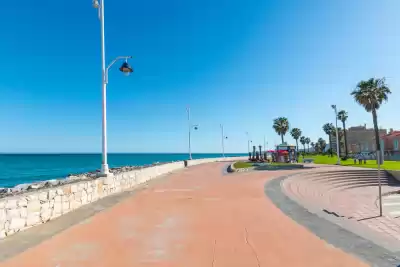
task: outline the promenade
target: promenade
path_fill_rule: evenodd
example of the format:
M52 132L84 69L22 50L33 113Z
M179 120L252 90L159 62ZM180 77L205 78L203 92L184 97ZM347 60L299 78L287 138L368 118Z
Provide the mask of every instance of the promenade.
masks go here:
M97 213L93 216L62 231L22 252L9 257L0 263L1 267L19 267L23 266L36 267L98 267L115 266L122 267L153 266L211 267L260 266L305 266L309 267L334 266L369 266L356 257L332 246L284 214L264 193L264 185L273 178L294 172L292 171L270 171L228 174L224 173L225 163L210 163L196 166L165 176L135 192L116 205ZM49 227L60 222L56 220L39 227ZM24 246L14 241L7 244ZM72 217L75 212L65 215Z

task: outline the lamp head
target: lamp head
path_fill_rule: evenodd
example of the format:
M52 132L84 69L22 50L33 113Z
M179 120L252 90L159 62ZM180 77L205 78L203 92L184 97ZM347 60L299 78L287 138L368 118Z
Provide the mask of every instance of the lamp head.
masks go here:
M122 72L127 76L129 76L129 74L133 72L133 68L128 64L127 60L121 65L122 66L118 69Z
M98 8L99 6L99 1L97 0L92 0L92 4L93 8Z

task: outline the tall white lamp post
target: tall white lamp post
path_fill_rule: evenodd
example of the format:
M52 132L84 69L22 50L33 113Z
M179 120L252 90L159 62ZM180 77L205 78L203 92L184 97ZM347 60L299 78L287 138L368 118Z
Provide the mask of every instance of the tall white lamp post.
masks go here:
M122 60L126 60L119 69L122 72L127 75L133 72L133 68L128 64L128 60L132 56L120 56L116 58L106 67L105 58L105 46L104 13L104 0L93 0L92 3L94 8L98 9L98 13L100 22L101 30L101 46L102 68L102 159L101 174L105 176L110 174L108 165L107 156L107 132L106 93L106 89L108 81L108 71L117 61Z
M264 134L264 152L267 150L266 145L266 137Z
M221 123L220 125L221 131L221 138L222 152L222 156L225 157L225 154L224 149L225 151L224 144L224 139L228 139L228 137L224 135L224 127Z
M193 125L191 122L190 111L190 107L187 107L186 112L187 110L188 127L188 145L189 155L189 159L192 160L191 145L191 133L192 129L197 130L198 130L198 125Z
M250 143L252 143L251 139L250 141L249 133L247 131L246 133L247 137L248 149L248 153L250 153Z
M337 154L337 165L340 165L340 160L339 145L340 147L339 141L338 124L337 108L336 105L331 105L331 106L334 110L335 114L336 126L336 138Z

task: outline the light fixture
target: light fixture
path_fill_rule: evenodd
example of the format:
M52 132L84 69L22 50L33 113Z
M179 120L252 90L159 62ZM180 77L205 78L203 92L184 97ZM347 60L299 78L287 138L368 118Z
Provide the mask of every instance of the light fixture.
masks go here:
M133 68L129 65L127 61L126 61L121 65L122 66L118 69L122 72L127 76L129 76L129 74L133 72Z
M99 7L99 3L98 0L93 0L92 3L93 8L97 8L96 9Z

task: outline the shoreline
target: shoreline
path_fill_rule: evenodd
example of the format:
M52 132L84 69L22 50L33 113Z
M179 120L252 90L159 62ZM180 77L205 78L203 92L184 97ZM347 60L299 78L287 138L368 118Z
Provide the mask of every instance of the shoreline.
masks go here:
M24 183L18 184L12 187L0 187L0 199L11 196L16 196L28 192L37 191L43 189L55 187L63 185L70 184L80 181L87 181L96 179L101 177L100 170L86 172L70 174L63 178L58 178L41 181L38 181L30 183ZM133 171L156 166L178 162L181 161L172 161L168 162L156 162L151 164L139 165L131 165L119 167L110 168L109 171L114 175L126 172Z
M95 153L65 153L61 154L55 153L46 153L36 154L30 153L16 154L10 154L2 153L0 156L0 190L3 188L12 188L24 184L40 183L44 181L64 179L73 176L82 176L83 173L89 176L99 171L100 167L99 162L101 162L101 154ZM145 166L152 166L155 164L187 160L189 157L187 153L111 153L109 159L109 167L117 171L124 166L133 169ZM220 153L192 153L194 159L215 158L223 157ZM225 157L236 157L245 155L238 153L227 153Z

